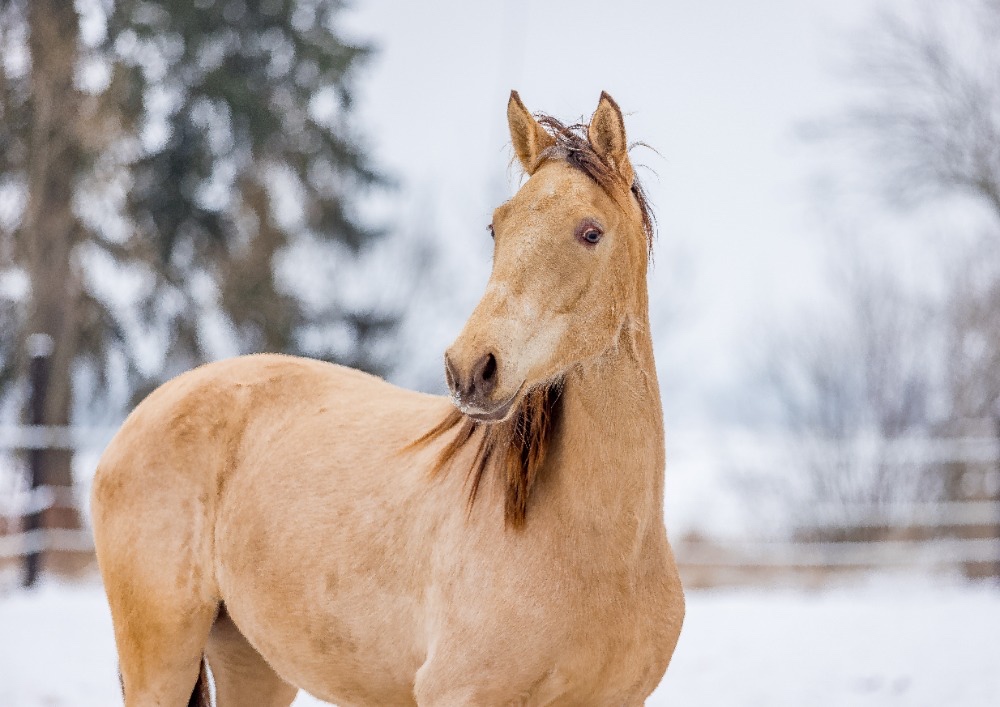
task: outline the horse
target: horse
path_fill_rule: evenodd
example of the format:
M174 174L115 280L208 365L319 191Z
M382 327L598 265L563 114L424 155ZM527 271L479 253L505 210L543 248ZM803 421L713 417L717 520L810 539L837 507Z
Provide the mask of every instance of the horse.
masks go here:
M356 370L305 358L261 353L207 364L162 384L134 409L101 457L92 488L92 519L98 562L111 612L125 705L209 705L209 670L218 705L288 706L300 688L337 705L413 705L435 707L486 705L642 705L666 672L684 620L683 592L664 525L664 431L648 316L647 272L654 232L650 208L630 162L622 112L605 92L589 124L566 125L546 115L532 116L514 91L506 109L514 151L528 179L493 215L494 259L486 291L444 359L450 398L408 391Z

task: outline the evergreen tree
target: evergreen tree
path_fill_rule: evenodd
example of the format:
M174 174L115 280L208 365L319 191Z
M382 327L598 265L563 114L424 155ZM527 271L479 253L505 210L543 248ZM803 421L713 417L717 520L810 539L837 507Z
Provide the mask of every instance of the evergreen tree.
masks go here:
M2 0L0 11L0 269L0 395L16 389L26 370L25 339L34 332L47 333L55 343L46 400L46 423L68 425L76 402L102 392L109 378L125 379L136 399L165 378L212 356L211 339L225 338L231 351L291 351L378 371L384 363L371 355L373 342L392 331L393 313L352 309L333 297L334 288L306 288L288 268L289 253L346 264L379 234L357 214L357 196L385 182L369 161L351 121L353 79L372 48L344 39L337 29L342 3L336 0L171 0L155 3L136 0ZM70 453L49 452L45 463L47 485L70 486ZM75 514L48 518L46 525L75 525ZM134 283L127 298L112 281L120 277ZM97 383L86 390L74 385L84 379Z

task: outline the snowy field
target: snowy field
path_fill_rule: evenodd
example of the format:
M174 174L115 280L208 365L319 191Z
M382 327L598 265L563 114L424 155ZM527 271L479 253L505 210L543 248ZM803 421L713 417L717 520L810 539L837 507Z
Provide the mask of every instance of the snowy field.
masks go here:
M687 621L671 669L647 705L687 707L842 707L861 706L982 707L1000 705L1000 587L895 582L820 591L700 591L689 596ZM4 707L92 707L120 704L110 621L98 586L62 587L49 585L33 593L17 592L0 597L0 704ZM295 706L322 704L302 694Z

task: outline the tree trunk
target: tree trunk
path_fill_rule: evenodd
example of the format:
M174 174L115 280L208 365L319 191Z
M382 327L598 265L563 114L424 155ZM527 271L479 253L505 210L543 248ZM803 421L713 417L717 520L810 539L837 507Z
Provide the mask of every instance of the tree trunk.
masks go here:
M29 4L29 46L31 61L31 130L27 168L27 201L19 240L25 249L31 297L25 334L44 333L54 341L49 378L44 395L44 425L69 425L72 401L71 374L79 334L75 307L81 293L80 273L73 259L74 245L78 242L81 227L72 209L75 180L80 171L83 154L77 134L81 98L73 83L78 43L78 20L73 3L62 0L32 0ZM57 487L57 499L70 498L72 450L44 450L42 457L42 485ZM59 502L42 515L42 528L78 528L82 526L78 508ZM59 571L72 570L79 564L75 553L53 552L43 559L43 566Z

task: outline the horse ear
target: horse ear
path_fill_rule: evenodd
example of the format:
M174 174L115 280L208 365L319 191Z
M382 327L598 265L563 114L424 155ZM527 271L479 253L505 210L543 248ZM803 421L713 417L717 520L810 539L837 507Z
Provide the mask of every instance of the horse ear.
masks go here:
M539 156L545 149L555 144L555 140L533 117L524 105L516 91L512 91L509 100L507 108L507 116L514 150L525 172L530 176L537 169Z
M588 139L597 153L606 163L617 171L627 184L631 187L635 177L635 173L628 157L628 149L622 113L618 105L607 92L602 92L599 103L588 128Z

